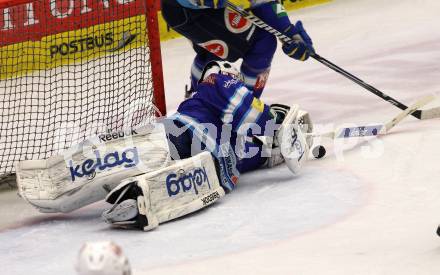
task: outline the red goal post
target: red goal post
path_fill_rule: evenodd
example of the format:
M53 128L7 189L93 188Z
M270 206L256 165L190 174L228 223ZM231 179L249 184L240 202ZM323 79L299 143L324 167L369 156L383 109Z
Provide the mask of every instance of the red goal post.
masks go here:
M157 0L0 0L0 177L14 172L13 166L18 160L47 158L92 135L104 132L120 131L152 119L156 116L166 114L160 44L157 16L158 4ZM127 113L131 116L127 126Z

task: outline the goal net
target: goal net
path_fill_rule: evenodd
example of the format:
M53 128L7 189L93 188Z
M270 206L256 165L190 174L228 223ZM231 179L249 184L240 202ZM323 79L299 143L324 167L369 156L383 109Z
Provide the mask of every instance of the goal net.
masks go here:
M165 114L165 106L158 30L156 18L157 14L156 0L0 0L0 178L14 174L14 165L17 161L27 159L45 159L93 135L127 130L144 123L149 123L159 114Z

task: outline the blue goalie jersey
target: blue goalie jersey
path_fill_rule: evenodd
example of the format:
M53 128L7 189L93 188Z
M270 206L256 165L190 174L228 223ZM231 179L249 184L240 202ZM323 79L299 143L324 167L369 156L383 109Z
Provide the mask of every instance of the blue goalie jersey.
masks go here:
M227 75L212 74L199 84L197 91L191 98L183 102L178 108L178 112L196 119L201 123L209 123L213 124L220 129L229 126L232 131L241 135L246 135L250 128L256 125L264 132L267 121L272 119L268 106L254 96L252 92L239 80Z
M189 136L185 134L179 134L177 138L169 136L169 140L177 147L180 157L188 157L197 153L194 149L194 136L204 144L200 150L209 150L218 161L222 180L227 177L228 181L221 184L229 190L233 189L240 173L257 169L267 160L262 155L262 144L253 142L253 135L266 135L273 136L276 126L269 107L253 95L251 91L247 89L241 81L230 76L218 74L211 74L199 85L196 93L190 98L181 103L177 113L168 118L176 125L183 126L190 130Z

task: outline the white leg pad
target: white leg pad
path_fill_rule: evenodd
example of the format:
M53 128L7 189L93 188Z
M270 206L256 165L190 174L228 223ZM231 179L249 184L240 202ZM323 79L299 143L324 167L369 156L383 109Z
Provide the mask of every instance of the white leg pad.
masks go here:
M168 145L163 125L159 124L153 124L146 127L131 131L129 135L120 133L96 136L70 148L61 155L57 155L45 160L29 160L20 162L16 165L18 189L21 197L37 208L42 212L52 213L57 212L68 212L105 198L107 194L125 178L159 169L168 166L171 162Z
M212 155L208 152L204 152L187 159L177 161L171 166L124 180L121 184L125 185L127 181L136 183L142 190L143 197L138 197L139 214L145 216L148 221L148 225L143 227L144 232L153 229L161 223L169 221L196 211L213 203L225 195L224 189L220 185Z

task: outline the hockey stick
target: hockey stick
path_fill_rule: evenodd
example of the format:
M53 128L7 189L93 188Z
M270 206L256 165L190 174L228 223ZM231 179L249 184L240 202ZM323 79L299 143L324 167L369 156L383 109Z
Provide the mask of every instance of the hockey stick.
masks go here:
M415 103L409 107L404 111L400 113L385 124L381 124L365 126L351 127L347 127L341 128L335 131L330 132L321 134L316 134L314 133L310 134L314 137L325 137L334 139L337 138L365 137L370 136L385 135L393 128L405 118L414 112L418 109L433 101L436 97L430 95L420 99Z
M400 102L360 79L352 74L348 72L321 56L315 53L316 54L310 56L322 64L342 75L374 94L390 103L398 108L402 110L407 110L408 108L406 105ZM224 2L228 8L238 13L258 27L263 29L274 35L279 38L282 42L287 43L291 43L292 39L289 37L268 25L263 21L243 8L239 7L228 1ZM420 120L425 119L429 119L436 118L440 117L440 107L436 107L428 110L417 110L410 114Z
M344 76L362 87L376 95L402 110L407 110L408 108L407 106L388 95L387 95L371 85L366 83L362 80L348 72L326 59L317 54L316 54L311 57L313 58L322 64ZM426 110L415 110L410 114L414 117L420 120L429 119L440 117L440 107L437 107Z

